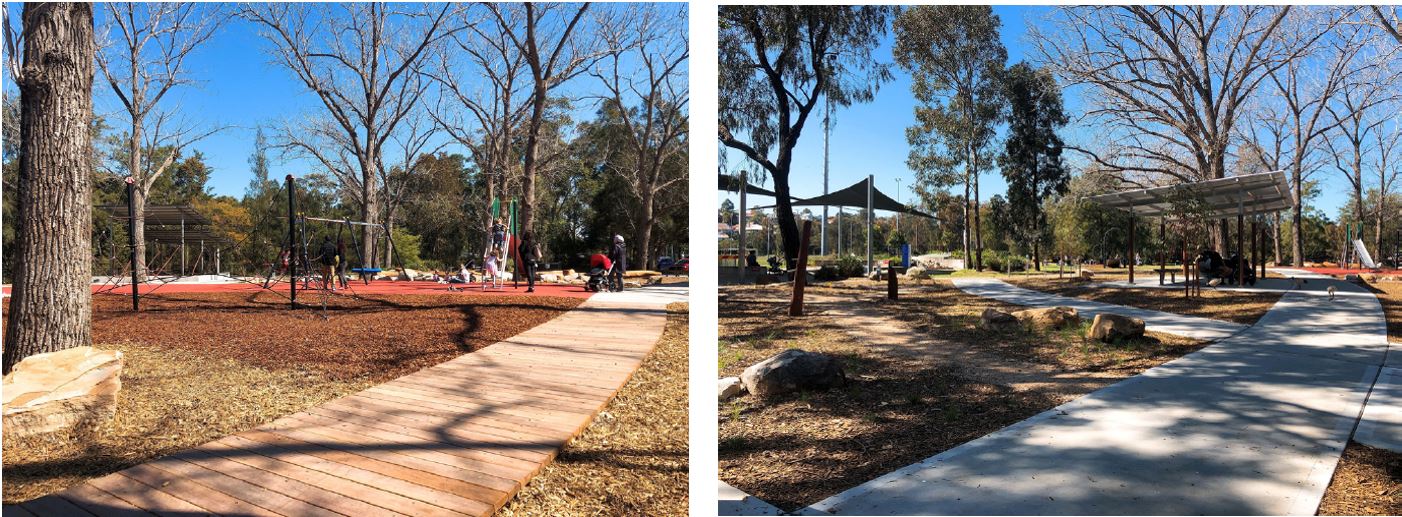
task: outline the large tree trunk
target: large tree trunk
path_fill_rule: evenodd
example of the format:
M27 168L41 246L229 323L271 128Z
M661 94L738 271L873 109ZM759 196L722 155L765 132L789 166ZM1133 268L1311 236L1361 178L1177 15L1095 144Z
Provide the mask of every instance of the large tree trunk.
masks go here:
M1280 236L1281 222L1280 212L1276 211L1273 215L1274 219L1272 227L1272 235L1274 258L1275 265L1282 265L1281 240Z
M133 220L132 240L135 248L137 279L144 282L148 274L147 257L147 249L144 236L144 212L147 195L141 187L138 180L138 185L132 190Z
M975 269L982 272L982 257L983 245L981 227L981 219L979 195L979 171L976 152L971 148L970 164L971 170L970 174L973 186L972 208L973 216L972 232L974 237L975 255Z
M532 100L532 112L528 128L527 141L524 149L522 183L522 194L523 200L521 204L519 231L532 230L535 214L535 181L537 173L537 167L539 139L548 94L546 83L537 79L534 98Z
M642 202L642 223L638 229L636 241L638 263L644 269L651 269L650 263L651 255L651 236L654 223L655 213L653 204L655 199L655 193L649 185L644 191Z
M91 138L93 66L95 48L92 3L39 3L25 5L22 16L24 40L22 77L18 81L21 107L16 249L13 288L4 344L3 369L6 374L26 356L91 344Z
M961 234L963 254L963 267L966 269L971 269L973 255L971 246L970 237L971 216L970 214L971 198L970 200L972 186L967 176L964 183L963 208L962 212L963 224L963 230Z

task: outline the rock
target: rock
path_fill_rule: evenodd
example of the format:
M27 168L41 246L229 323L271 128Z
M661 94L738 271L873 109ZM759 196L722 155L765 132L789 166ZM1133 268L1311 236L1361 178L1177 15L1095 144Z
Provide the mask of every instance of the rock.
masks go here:
M77 347L56 352L33 355L19 362L3 380L3 425L3 438L7 440L52 432L64 429L95 425L111 417L115 411L116 399L121 386L120 375L123 365L123 354L118 351L99 350L92 347Z
M845 374L837 360L825 354L808 352L798 349L789 349L745 369L740 378L746 390L750 393L763 398L801 390L821 390L845 384Z
M741 395L745 391L745 387L738 377L728 377L719 379L718 386L719 401L725 401Z
M1117 342L1144 336L1145 324L1142 319L1107 313L1096 314L1087 337L1105 342Z
M1216 287L1221 285L1222 283L1222 279L1220 278L1214 278L1209 281L1208 281L1207 285L1211 287Z
M402 274L400 280L407 280L411 281L416 279L422 276L421 273L415 270L405 268Z
M557 275L553 274L543 273L539 275L539 281L549 283L553 283L558 282L559 278Z
M927 269L919 265L913 265L905 271L905 276L909 278L920 279L924 279L928 278L930 274Z
M996 309L988 308L983 311L978 324L979 328L987 330L999 331L1003 331L1016 329L1019 325L1019 320L1011 314Z
M1089 270L1081 270L1079 276L1080 280L1092 280L1094 276L1093 272Z
M1030 309L1013 312L1012 315L1025 324L1032 327L1044 329L1060 329L1076 327L1080 325L1080 320L1077 310L1072 307L1055 307Z
M641 283L636 281L631 281L625 280L623 284L625 288L640 288L644 286Z
M576 275L577 274L575 270L571 269L565 269L562 273L562 277L568 278Z

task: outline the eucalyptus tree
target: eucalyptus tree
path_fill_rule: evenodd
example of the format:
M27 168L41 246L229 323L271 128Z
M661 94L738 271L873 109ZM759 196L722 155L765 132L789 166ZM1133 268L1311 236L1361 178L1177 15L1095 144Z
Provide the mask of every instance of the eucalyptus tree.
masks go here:
M179 87L195 85L187 61L192 54L211 39L228 16L217 5L181 2L109 2L102 4L105 12L96 62L103 78L118 101L128 123L119 148L112 156L133 180L134 236L137 275L142 278L146 275L144 225L145 204L158 180L172 167L190 145L222 129L218 127L205 128L179 117L180 108L168 105L167 95ZM168 152L157 152L164 147Z
M644 267L651 262L652 234L657 222L657 201L660 193L685 181L688 176L684 160L679 167L674 158L686 158L688 140L688 84L686 72L689 55L685 9L645 7L635 22L620 32L606 35L611 47L633 49L611 55L592 73L604 87L604 112L611 114L622 145L610 150L616 159L608 161L608 170L620 176L628 187L628 192L640 203L633 248Z
M760 6L726 5L719 7L718 143L739 151L773 177L776 200L776 215L786 257L797 257L801 243L790 197L790 180L793 152L813 111L823 97L838 107L872 100L883 82L891 80L890 65L876 60L873 53L887 30L887 21L895 9L884 6Z
M964 257L973 259L975 268L981 270L983 245L979 205L979 175L993 165L992 148L997 124L1004 118L1002 74L1008 54L999 38L1000 21L989 6L917 6L903 12L895 21L896 42L893 50L897 63L912 74L912 92L921 105L915 107L916 125L906 129L911 148L908 164L917 174L919 183L926 188L937 188L960 183L964 184Z
M4 6L5 53L8 78L19 88L19 164L15 194L19 201L15 214L18 220L13 285L4 337L3 372L8 374L15 364L29 355L91 345L91 218L92 138L90 127L93 117L92 93L96 44L92 3L32 3L23 5L19 34L9 20L10 5Z
M509 43L524 61L529 90L529 105L519 136L525 140L521 152L521 192L523 201L520 214L521 228L533 229L536 212L536 181L545 163L542 159L542 144L551 131L546 115L553 101L551 94L569 81L587 72L597 63L609 56L626 50L630 42L621 47L604 36L618 27L632 23L629 11L611 6L607 8L592 8L590 3L572 4L527 2L516 4L482 3L489 14L488 21L497 35Z
M431 82L415 70L431 49L463 27L451 23L460 6L453 4L426 5L363 3L296 4L292 3L246 3L239 16L253 23L270 46L270 59L291 73L314 95L322 109L308 114L303 120L282 125L277 146L289 154L308 158L333 176L359 207L361 220L376 225L382 220L386 195L381 188L387 148L406 119L413 117ZM373 266L379 257L374 228L366 226L362 228L363 266Z
M1288 6L1183 6L1109 6L1063 7L1056 10L1045 29L1032 28L1032 40L1040 61L1068 84L1087 86L1088 122L1099 125L1096 148L1067 146L1086 155L1104 170L1132 184L1178 183L1225 177L1237 129L1249 100L1260 92L1271 74L1308 52L1321 33L1282 31L1281 27L1292 8ZM1213 237L1218 246L1222 246L1227 224L1223 219Z
M1041 270L1041 244L1045 217L1043 203L1048 197L1065 193L1071 174L1062 162L1063 141L1056 132L1070 121L1064 112L1060 88L1052 74L1024 63L1019 63L1009 68L1005 74L1004 95L1009 105L1008 132L1003 153L999 157L999 166L1007 182L1009 207L1015 228L1026 229L1019 234L1031 243L1035 269Z

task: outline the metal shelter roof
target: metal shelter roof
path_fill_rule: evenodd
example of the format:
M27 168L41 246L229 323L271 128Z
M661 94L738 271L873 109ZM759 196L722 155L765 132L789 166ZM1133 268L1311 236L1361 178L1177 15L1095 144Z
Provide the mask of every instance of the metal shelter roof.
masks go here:
M143 220L145 224L144 234L147 241L177 243L181 241L182 233L182 220L184 242L192 244L204 241L210 244L221 243L232 243L225 236L214 232L212 221L189 205L147 205L144 210ZM110 214L115 220L128 221L127 205L100 205L95 207Z
M1182 184L1097 195L1085 199L1106 207L1127 211L1140 216L1177 216L1182 209L1178 204L1188 199L1202 204L1207 218L1212 219L1234 216L1238 214L1250 215L1274 212L1293 207L1289 184L1283 171L1272 171Z
M719 174L719 190L731 192L740 192L741 184L740 178L725 174ZM778 196L775 192L750 184L745 189L747 194L774 197Z
M859 208L867 208L867 191L869 178L865 178L860 181L848 187L823 195L811 198L794 200L791 204L795 206L839 206ZM896 201L882 192L878 189L873 189L872 198L873 209L897 212L934 219L933 216L911 208ZM771 208L767 206L758 208Z

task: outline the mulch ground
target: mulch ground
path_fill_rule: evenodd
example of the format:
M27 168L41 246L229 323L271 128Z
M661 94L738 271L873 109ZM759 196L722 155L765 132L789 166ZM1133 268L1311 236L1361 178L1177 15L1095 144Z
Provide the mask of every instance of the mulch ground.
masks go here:
M874 346L861 338L871 319L855 330L849 318L826 315L821 303L811 304L807 317L787 318L787 287L742 287L722 289L719 304L719 368L721 376L737 376L745 367L791 347L838 356L847 373L847 386L822 392L805 392L763 401L747 395L721 404L718 416L721 479L784 510L795 510L879 476L987 434L1090 391L1202 347L1202 342L1160 334L1115 347L1087 342L1079 330L994 333L973 327L984 307L1017 308L960 292L942 280L903 292L900 303L881 302L870 287L814 287L812 298L833 300L834 307L862 307L890 315L881 325L899 329L886 336L910 335L918 346ZM1012 370L1017 382L989 381Z
M688 511L688 323L687 303L670 304L667 326L656 348L624 387L580 436L576 437L542 473L531 480L498 514L504 516L609 515L685 515Z
M1261 318L1282 296L1284 292L1256 293L1220 291L1205 287L1201 291L1201 297L1187 298L1182 291L1177 289L1092 287L1089 283L1049 276L1005 278L1011 284L1030 289L1105 303L1124 305L1178 314L1210 318L1251 325ZM1098 277L1093 282L1108 281Z
M1402 454L1367 446L1351 441L1344 452L1318 510L1317 515L1402 515Z
M544 322L579 304L583 300L557 297L418 295L374 295L361 298L328 297L327 306L288 311L285 298L269 292L253 293L163 293L144 298L140 314L129 313L130 298L98 295L94 299L94 342L99 348L120 350L126 354L116 417L81 434L64 434L23 441L6 441L3 452L4 502L28 500L165 455L255 427L275 419L487 346Z
M130 298L115 296L94 296L94 344L128 343L205 353L271 369L299 368L316 370L331 378L386 381L498 342L549 320L581 303L582 299L554 297L489 296L459 297L451 293L426 295L368 295L357 298L338 296L325 297L326 307L321 307L322 297L311 296L299 298L311 307L290 311L286 297L263 291L251 293L165 293L142 298L142 312L129 312Z

